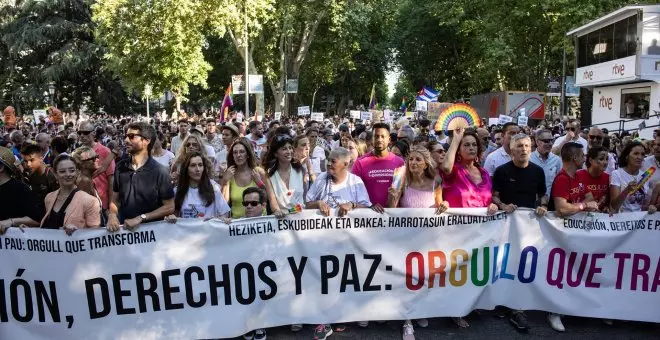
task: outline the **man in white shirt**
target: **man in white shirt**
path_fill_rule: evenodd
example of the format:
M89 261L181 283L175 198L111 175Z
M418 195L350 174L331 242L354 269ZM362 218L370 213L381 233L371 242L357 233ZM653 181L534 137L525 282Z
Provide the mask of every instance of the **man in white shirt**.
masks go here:
M513 122L505 123L502 129L503 137L502 147L501 147L490 153L487 157L485 162L484 167L491 177L494 175L496 168L511 161L510 150L510 143L511 137L521 132L517 124Z
M536 132L535 140L538 148L531 154L530 161L542 168L544 172L546 184L546 193L550 198L552 185L556 176L562 168L562 161L560 157L550 152L553 144L553 137L551 131L546 129L544 129Z
M570 142L574 142L583 145L583 151L586 155L588 148L588 142L584 138L580 137L580 126L579 122L575 119L570 119L566 127L566 135L562 136L557 139L553 145L552 149L552 153L559 155L564 144Z
M170 150L176 155L178 156L178 152L182 145L183 141L187 137L189 129L189 124L187 119L182 119L178 121L179 130L179 134L176 136L172 138L171 146Z
M654 140L653 147L653 154L645 158L642 165L642 171L646 171L651 167L655 167L656 171L655 172L649 181L650 183L650 187L654 188L657 183L660 182L660 135L656 135Z
M602 147L603 142L605 134L602 130L594 126L589 129L587 137L588 137L588 148ZM614 158L613 154L608 152L608 165L605 171L606 173L611 175L616 168L616 162ZM587 152L585 148L585 153Z
M262 150L262 146L266 144L267 141L263 133L263 124L259 121L254 120L249 123L249 129L250 133L246 137L252 142L257 158L261 157Z
M308 137L310 144L313 148L310 154L310 160L312 168L308 170L317 177L322 173L326 171L326 163L325 150L317 143L319 131L315 129L311 128L307 130L306 135Z

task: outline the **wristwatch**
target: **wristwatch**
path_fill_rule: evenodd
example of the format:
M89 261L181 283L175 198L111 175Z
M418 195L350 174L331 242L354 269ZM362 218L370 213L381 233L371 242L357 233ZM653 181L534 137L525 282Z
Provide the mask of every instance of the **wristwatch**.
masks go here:
M140 217L142 221L143 222L147 220L147 218L146 214L141 214Z

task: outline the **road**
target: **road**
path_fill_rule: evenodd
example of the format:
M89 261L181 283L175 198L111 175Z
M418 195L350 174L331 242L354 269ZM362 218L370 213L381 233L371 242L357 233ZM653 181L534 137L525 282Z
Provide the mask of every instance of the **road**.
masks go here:
M595 340L612 339L632 339L636 340L651 339L660 339L660 324L636 322L615 321L613 326L608 326L598 319L571 317L564 317L563 322L567 330L564 334L553 331L546 321L544 312L527 312L531 328L528 333L519 333L509 324L507 318L502 319L495 317L493 313L485 311L480 314L472 313L467 319L471 326L466 329L458 329L450 319L442 318L430 319L428 328L421 328L415 324L415 340L447 339L475 340L492 339L563 339ZM340 333L336 332L327 339L393 340L401 338L401 322L391 321L383 324L373 322L365 329L359 327L355 324L349 324L346 330ZM313 325L307 325L299 333L292 333L287 326L269 329L267 339L272 340L311 340L313 335Z

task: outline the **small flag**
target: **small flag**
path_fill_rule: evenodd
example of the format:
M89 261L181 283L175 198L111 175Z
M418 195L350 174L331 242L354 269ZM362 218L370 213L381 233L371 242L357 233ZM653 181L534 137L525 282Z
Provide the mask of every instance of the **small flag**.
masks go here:
M224 97L221 105L220 116L220 121L223 122L227 120L228 118L228 113L231 106L233 106L233 102L231 96L232 90L232 86L230 82L229 86L225 92L225 96Z
M370 99L369 108L370 110L375 108L376 103L375 92L375 84L373 84L371 92Z
M439 92L431 88L425 86L422 90L418 93L417 100L421 101L432 102L438 102Z

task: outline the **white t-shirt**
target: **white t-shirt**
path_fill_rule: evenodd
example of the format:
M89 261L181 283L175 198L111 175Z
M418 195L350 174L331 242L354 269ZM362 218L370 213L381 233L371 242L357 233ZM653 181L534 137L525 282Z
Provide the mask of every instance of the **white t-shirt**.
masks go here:
M623 203L621 207L621 212L628 212L641 211L643 205L646 200L652 193L650 183L648 180L641 189L629 195ZM622 190L626 188L630 182L639 182L644 171L640 170L636 176L629 175L625 170L620 168L612 172L610 179L610 185L619 187Z
M588 141L581 137L579 137L577 141L573 141L580 144L583 146L583 150L586 155L588 148ZM566 138L566 135L559 137L555 141L552 148L554 148L560 145L561 145Z
M184 218L211 217L218 217L229 213L230 209L227 203L222 195L220 186L212 180L211 182L214 190L215 198L213 203L207 207L205 205L199 193L199 188L189 188L181 208L181 217ZM175 188L176 193L177 188Z
M321 174L321 165L320 167L321 162L326 160L325 152L323 148L317 145L318 146L315 146L312 152L310 160L312 167L313 174L317 176Z
M160 156L158 156L152 155L152 158L158 162L160 164L164 166L168 169L170 169L172 163L175 156L173 153L168 150L164 150L164 154Z
M353 202L367 206L372 206L365 186L361 178L351 173L348 173L346 179L341 183L334 184L328 176L327 172L323 172L316 180L308 191L306 197L308 202L323 200L332 208L336 208L340 204Z

